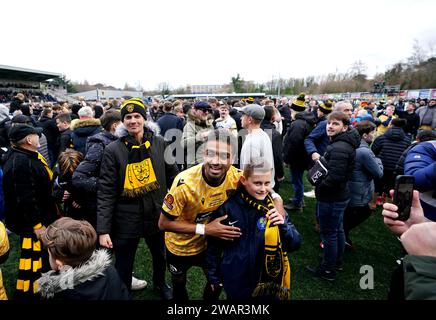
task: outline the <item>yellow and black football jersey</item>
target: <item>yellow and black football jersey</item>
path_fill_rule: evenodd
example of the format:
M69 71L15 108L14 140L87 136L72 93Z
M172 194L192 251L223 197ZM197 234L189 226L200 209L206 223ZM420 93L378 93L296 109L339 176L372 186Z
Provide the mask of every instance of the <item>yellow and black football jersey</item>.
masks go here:
M209 222L212 212L219 208L237 188L238 182L242 172L231 165L228 171L226 178L221 185L214 187L207 184L203 177L201 163L178 174L174 181L170 190L166 196L162 208L163 214L172 220L183 220L193 223L201 223L205 224ZM195 234L185 234L179 233L165 232L165 241L167 249L175 255L182 256L189 256L198 254L206 249L206 242L203 236Z

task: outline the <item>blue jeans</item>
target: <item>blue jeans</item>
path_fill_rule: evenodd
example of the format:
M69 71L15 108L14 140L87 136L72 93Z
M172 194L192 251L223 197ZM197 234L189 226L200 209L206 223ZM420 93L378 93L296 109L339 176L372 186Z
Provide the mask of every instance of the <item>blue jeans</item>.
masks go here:
M303 173L305 172L298 169L292 169L291 167L291 182L293 186L294 190L294 202L293 200L294 205L299 206L302 204L304 194Z
M324 202L318 201L317 206L318 215L320 226L320 232L324 247L323 258L320 266L320 270L335 271L336 266L340 265L342 261L342 257L345 246L345 238L343 226L343 220L344 212L349 201L340 202Z

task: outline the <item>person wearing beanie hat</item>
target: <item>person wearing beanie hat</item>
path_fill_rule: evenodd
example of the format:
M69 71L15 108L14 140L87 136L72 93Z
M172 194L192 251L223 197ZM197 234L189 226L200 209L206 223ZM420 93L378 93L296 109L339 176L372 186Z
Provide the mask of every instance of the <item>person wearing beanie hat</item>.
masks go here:
M304 94L300 94L299 100L294 100L291 106L291 115L293 120L287 130L286 137L284 140L283 149L283 160L289 166L291 173L291 180L294 190L294 197L289 204L285 205L285 209L294 211L303 212L304 185L303 178L304 171L308 169L310 163L305 149L304 142L305 137L310 133L317 123L317 118L313 112L304 112ZM316 112L318 116L323 113L318 108Z
M254 103L254 99L253 97L249 97L247 98L243 98L242 100L246 102L248 104L252 104Z
M326 100L325 102L321 102L315 112L313 112L316 116L316 124L317 124L325 120L327 115L332 112L333 104L334 103L330 100Z
M305 93L300 93L298 97L293 101L291 105L291 109L298 112L301 112L306 110L305 99Z
M141 99L139 98L133 98L128 100L127 100L122 104L121 109L121 121L124 121L124 118L126 114L131 113L138 113L143 116L144 119L147 120L147 114L145 105Z
M132 275L136 251L141 238L145 238L147 245L151 252L153 264L153 285L163 299L168 300L172 298L172 291L165 281L166 262L164 248L164 233L159 230L157 223L164 197L172 182L178 173L178 169L171 152L166 152L167 144L159 133L158 124L146 120L147 116L145 106L141 99L134 98L123 102L121 109L121 117L123 124L117 127L119 138L106 146L101 163L100 176L98 181L97 206L97 232L99 236L99 242L102 247L114 250L115 258L115 267L124 283L129 290L133 289L132 284Z
M333 104L334 103L330 100L326 100L325 102L320 104L318 109L325 115L326 115L332 112Z

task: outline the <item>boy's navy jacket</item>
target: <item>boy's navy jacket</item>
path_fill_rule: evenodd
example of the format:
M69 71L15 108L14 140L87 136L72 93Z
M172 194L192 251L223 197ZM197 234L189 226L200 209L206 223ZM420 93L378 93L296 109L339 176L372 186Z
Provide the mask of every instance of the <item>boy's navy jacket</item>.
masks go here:
M265 216L262 212L258 211L254 208L247 205L240 195L240 191L231 197L213 214L213 218L228 215L228 218L220 222L240 228L242 234L239 238L232 241L228 241L213 237L208 237L207 261L208 277L209 282L213 284L222 283L225 291L229 300L246 300L250 298L252 293L260 279L262 268L264 264L264 255L265 241L264 237L265 229L265 224L261 221ZM279 226L281 243L283 250L289 252L297 250L299 248L301 241L300 235L292 223L286 218L284 224Z

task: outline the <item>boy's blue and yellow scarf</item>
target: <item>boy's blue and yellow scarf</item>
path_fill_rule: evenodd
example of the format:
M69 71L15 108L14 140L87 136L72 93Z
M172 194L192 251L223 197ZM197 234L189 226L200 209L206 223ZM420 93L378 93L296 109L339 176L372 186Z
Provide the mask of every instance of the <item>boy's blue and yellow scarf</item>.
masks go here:
M261 275L260 280L252 294L253 298L263 299L261 298L284 300L290 299L290 279L291 273L289 260L286 252L283 251L280 235L279 227L270 225L270 221L268 220L265 230L265 239L264 262ZM262 201L257 200L247 193L242 187L241 198L249 205L260 211L266 215L268 211L274 208L274 204L270 194Z

